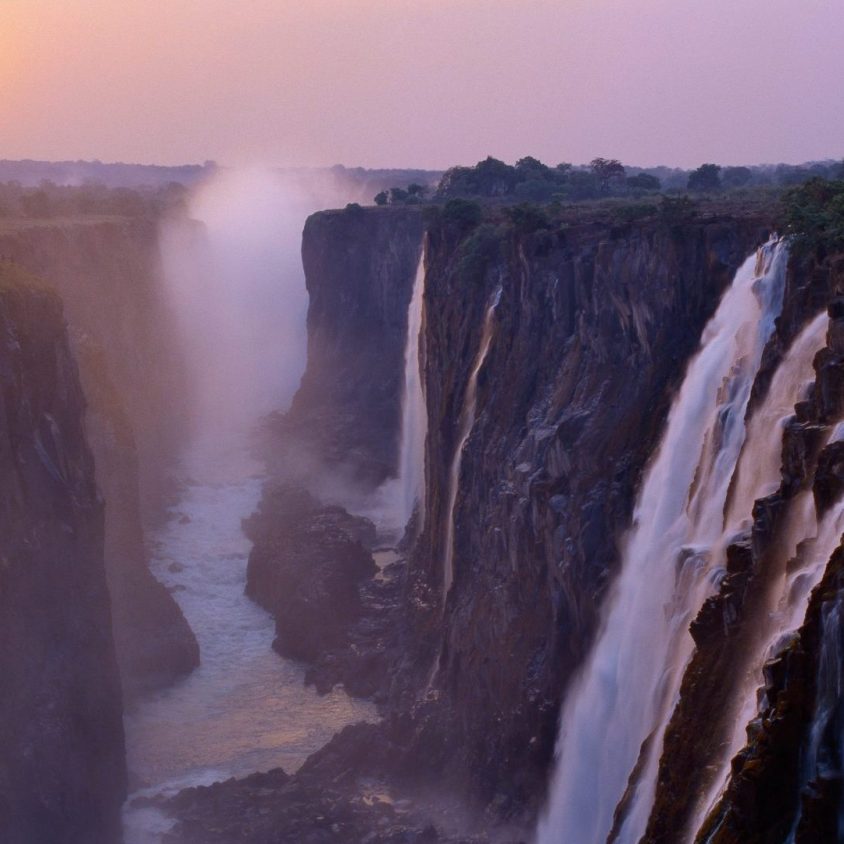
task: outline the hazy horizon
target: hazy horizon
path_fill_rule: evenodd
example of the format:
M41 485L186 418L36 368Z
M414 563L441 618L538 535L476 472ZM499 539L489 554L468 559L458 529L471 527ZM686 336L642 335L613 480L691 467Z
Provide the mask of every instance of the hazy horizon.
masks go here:
M695 166L707 160L725 164L799 163L844 156L844 99L839 79L844 78L844 15L836 0L808 0L798 6L781 0L746 0L741 5L714 0L705 6L668 0L526 0L518 1L315 0L307 5L260 0L235 5L225 0L186 0L165 6L108 0L3 0L0 21L0 106L4 119L0 159L96 160L169 165L214 160L224 165L411 167L441 169L494 156L510 162L529 154L551 164L612 156L635 166Z

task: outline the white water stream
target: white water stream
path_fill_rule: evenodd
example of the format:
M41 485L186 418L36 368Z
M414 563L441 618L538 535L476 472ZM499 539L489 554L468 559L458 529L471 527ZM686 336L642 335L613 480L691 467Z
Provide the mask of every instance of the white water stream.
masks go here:
M443 575L443 605L444 607L453 582L454 573L453 568L456 506L464 448L472 432L476 414L478 377L488 354L494 334L494 314L500 302L502 290L499 286L495 292L485 314L478 351L468 380L458 424L458 437L450 468L445 528Z
M414 281L407 321L407 333L404 355L404 377L401 416L400 448L397 477L384 483L377 496L381 503L376 509L382 529L400 538L418 505L419 522L416 531L421 530L424 522L424 454L427 429L427 414L423 386L422 338L425 283L425 251L423 245Z

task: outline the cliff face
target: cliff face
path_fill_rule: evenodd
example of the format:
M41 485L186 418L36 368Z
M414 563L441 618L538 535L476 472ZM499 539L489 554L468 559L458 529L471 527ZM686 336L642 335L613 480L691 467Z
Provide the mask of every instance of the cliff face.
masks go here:
M351 209L341 212L323 212L311 216L304 227L302 253L309 297L307 369L282 427L281 439L292 445L295 453L286 456L302 461L302 449L309 451L309 463L340 470L363 488L372 488L396 472L407 314L422 243L422 219L418 209Z
M55 841L112 844L120 839L120 809L126 789L120 686L111 631L110 610L103 560L103 507L95 485L93 459L86 442L83 422L85 408L75 363L70 352L60 302L54 294L32 287L30 278L4 261L0 269L0 556L0 839L11 844Z
M594 631L603 590L619 559L619 541L630 522L637 483L660 434L672 394L703 327L740 263L767 235L759 221L724 218L669 224L650 223L623 227L589 225L527 233L486 225L460 236L445 224L430 231L426 284L427 518L408 571L408 641L429 643L430 653L415 652L416 666L428 659L426 703L416 705L415 744L486 803L492 800L503 813L539 806L552 755L561 696ZM453 586L443 607L441 598L449 506L447 496L460 416L473 366L477 365L484 315L497 295L489 351L477 376L477 415L463 453L454 511ZM407 690L395 688L400 711L408 706Z
M125 690L129 696L145 687L170 680L198 665L198 645L174 599L149 572L142 528L143 512L157 512L167 492L169 465L183 435L185 390L182 360L170 315L163 299L159 265L158 226L154 220L107 219L69 223L21 224L14 230L0 230L0 253L49 281L63 297L87 401L87 432L95 459L98 483L105 499L105 550L118 657Z

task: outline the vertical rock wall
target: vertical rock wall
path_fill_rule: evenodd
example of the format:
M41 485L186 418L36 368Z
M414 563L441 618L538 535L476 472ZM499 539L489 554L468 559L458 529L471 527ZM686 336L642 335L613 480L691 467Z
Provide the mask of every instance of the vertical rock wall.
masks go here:
M103 557L103 506L95 485L93 460L83 432L85 407L75 362L71 355L60 302L20 270L0 262L0 840L14 844L65 842L72 844L112 844L120 839L120 808L126 788L120 685L111 630L110 609Z

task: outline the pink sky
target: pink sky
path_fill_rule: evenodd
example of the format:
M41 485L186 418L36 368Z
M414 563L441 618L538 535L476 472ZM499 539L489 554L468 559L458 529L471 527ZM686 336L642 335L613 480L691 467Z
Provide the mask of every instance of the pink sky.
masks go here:
M608 155L635 164L670 164L788 162L844 156L844 0L275 0L0 0L0 158L84 158L170 163L215 159L227 164L411 166L438 167L474 162L489 154L511 161L529 153L551 164Z

